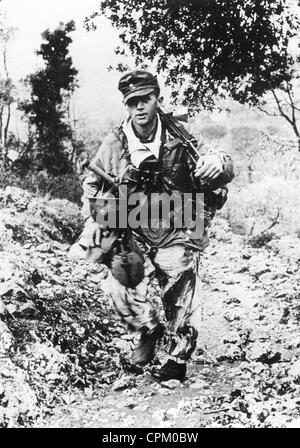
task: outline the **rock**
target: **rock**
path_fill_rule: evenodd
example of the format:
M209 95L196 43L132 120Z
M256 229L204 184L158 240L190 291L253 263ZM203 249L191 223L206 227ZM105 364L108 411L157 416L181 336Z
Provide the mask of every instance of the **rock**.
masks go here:
M217 357L217 361L219 362L226 361L234 361L238 360L242 358L244 353L243 352L241 348L238 345L232 344L227 347L226 348L222 354Z
M30 318L36 317L40 314L39 312L32 301L28 301L23 304L19 306L18 312L18 316Z
M11 333L5 323L0 320L0 354L3 354L13 346L13 338Z
M142 412L144 412L149 409L150 406L147 404L141 404L137 406L136 405L136 410L138 410Z
M129 376L122 376L122 377L118 379L113 383L112 388L113 391L123 390L127 388L131 387L135 385L135 379Z
M15 268L14 264L9 262L6 260L4 261L3 259L4 262L0 268L0 281L2 281L6 282L11 279L14 273L15 269Z
M59 276L52 274L51 277L51 281L52 283L56 283L60 285L64 285L65 281Z
M60 375L54 373L51 373L46 375L45 374L47 381L60 381L61 379Z
M13 373L7 368L1 368L0 373L1 376L5 378L9 378L13 376Z
M129 350L129 345L128 341L120 339L121 338L116 338L115 340L114 338L114 343L115 347L116 347L123 352L128 352Z
M133 398L129 398L125 403L124 406L130 408L128 409L132 409L134 408L138 405L137 401L135 397L131 397Z
M48 253L52 251L52 249L51 244L47 243L41 243L43 244L39 244L35 249L40 252L44 253Z
M0 298L0 315L5 315L7 310L6 311L6 307L2 300Z
M10 292L12 292L14 289L14 284L12 282L8 281L0 284L0 296L3 296Z
M177 408L171 408L166 411L166 412L168 419L169 417L173 418L177 418L179 416L180 412L181 411Z
M231 332L233 333L229 333L223 341L224 344L236 344L240 339L239 335L236 331L236 333Z
M292 356L293 356L291 351L290 350L282 349L281 352L281 356L280 361L283 362L290 362L292 358Z
M69 405L75 402L76 402L76 397L74 395L68 394L63 394L61 397L67 406L68 405Z
M16 313L17 309L16 305L11 303L9 304L7 304L6 307L7 312L12 315L15 313Z
M193 389L205 389L209 388L209 386L206 381L202 380L199 380L193 383L191 383L189 387Z
M224 319L228 321L228 322L232 322L237 320L241 320L241 315L237 313L231 312L226 312L228 313L224 314Z
M253 361L265 363L270 365L280 361L281 359L281 353L278 351L274 350L274 349L271 344L257 342L252 344L247 348L246 353L246 360L251 361Z
M295 382L300 382L300 359L293 364L289 371L289 375L292 377Z
M286 428L300 428L300 418L293 420L290 422L289 422L286 424Z
M126 341L130 341L134 339L134 335L132 334L123 334L122 336L121 334L121 339Z
M210 369L206 367L202 369L201 372L203 375L210 375L212 373L211 369Z
M224 300L224 303L228 305L234 304L238 304L237 305L241 303L240 299L239 299L235 297L232 296Z
M161 386L170 389L174 389L180 386L181 386L181 382L178 380L172 379L167 381L161 382Z
M158 421L164 421L168 420L166 411L161 409L162 410L159 410L155 411L152 415L153 419L154 419Z
M70 271L70 266L61 266L59 270L62 273L69 273ZM72 272L72 274L75 275L73 276L77 278L77 276L75 272Z
M136 384L138 387L143 386L152 385L150 384L156 383L154 379L150 373L148 372L146 372L141 375L139 375L136 379Z
M107 372L102 375L101 380L106 383L111 384L115 378L116 376L116 372Z
M131 415L126 417L125 417L123 421L124 428L125 427L129 427L136 424L136 417Z

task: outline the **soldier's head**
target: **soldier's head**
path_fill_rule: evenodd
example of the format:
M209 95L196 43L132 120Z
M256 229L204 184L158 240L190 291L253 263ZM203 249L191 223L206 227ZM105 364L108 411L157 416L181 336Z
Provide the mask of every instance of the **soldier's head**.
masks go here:
M142 70L135 70L122 76L119 82L118 88L123 95L123 101L127 108L128 112L134 123L140 126L146 126L153 121L157 113L157 111L161 102L159 85L156 76L154 76L149 72Z

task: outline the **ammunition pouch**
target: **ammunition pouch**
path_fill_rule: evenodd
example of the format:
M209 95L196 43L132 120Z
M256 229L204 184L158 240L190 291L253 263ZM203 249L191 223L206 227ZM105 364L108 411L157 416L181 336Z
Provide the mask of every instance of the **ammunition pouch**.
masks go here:
M128 288L134 288L141 282L144 277L144 258L142 253L133 239L131 232L128 230L123 230L115 229L111 230L107 229L101 229L101 239L100 246L88 247L86 249L86 259L90 262L95 262L106 265L110 269L115 279L119 281L119 283Z
M227 195L228 191L226 187L223 187L216 190L215 190L204 192L204 205L205 215L207 216L208 220L208 225L215 215L216 211L219 210L223 207L227 200Z
M110 266L112 274L118 282L127 288L134 288L144 279L144 258L142 252L133 239L131 233L127 231L118 238L116 245L114 245L110 262Z
M211 206L217 210L219 210L223 207L227 200L228 190L226 187L223 187L204 194L207 196L207 202L209 206Z

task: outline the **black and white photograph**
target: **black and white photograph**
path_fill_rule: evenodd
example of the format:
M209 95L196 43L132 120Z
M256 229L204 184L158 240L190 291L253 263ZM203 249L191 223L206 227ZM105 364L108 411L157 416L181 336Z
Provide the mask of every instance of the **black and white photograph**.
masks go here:
M300 428L300 2L296 0L0 0L0 428L91 430L97 446L141 446L156 444L200 446L203 429L247 429Z

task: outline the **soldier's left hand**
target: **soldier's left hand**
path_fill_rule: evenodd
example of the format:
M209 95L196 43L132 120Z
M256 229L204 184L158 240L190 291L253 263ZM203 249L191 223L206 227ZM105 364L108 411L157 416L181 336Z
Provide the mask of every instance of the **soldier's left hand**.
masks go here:
M223 165L221 159L218 154L208 154L200 157L197 163L197 166L194 172L195 177L200 177L201 180L208 181L217 178L223 171Z

